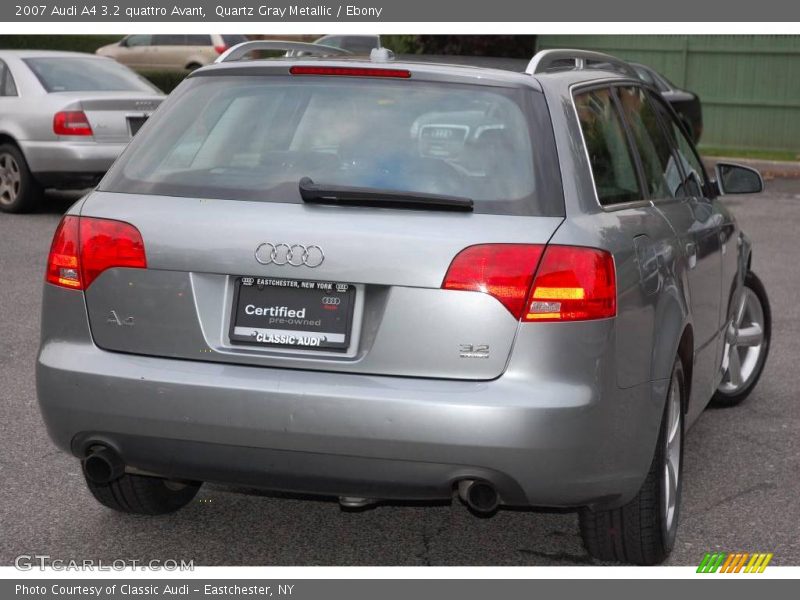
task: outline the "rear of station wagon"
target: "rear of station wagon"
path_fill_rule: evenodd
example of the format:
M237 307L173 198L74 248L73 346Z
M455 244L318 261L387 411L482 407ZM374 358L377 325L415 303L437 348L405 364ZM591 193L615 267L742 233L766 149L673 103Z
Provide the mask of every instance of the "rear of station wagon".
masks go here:
M95 191L71 208L55 235L47 272L37 384L43 415L56 444L83 460L88 485L100 502L119 510L154 514L174 510L191 500L202 480L336 496L346 506L364 506L380 500L440 500L459 495L476 512L492 512L500 505L615 510L636 497L654 461L686 314L673 313L667 301L643 288L636 250L624 228L635 220L655 239L666 239L669 225L662 217L649 224L648 204L614 212L599 206L567 74L542 77L466 67L339 60L300 59L224 63L194 72L152 117ZM662 560L662 555L627 556L639 562ZM586 74L599 81L615 74Z

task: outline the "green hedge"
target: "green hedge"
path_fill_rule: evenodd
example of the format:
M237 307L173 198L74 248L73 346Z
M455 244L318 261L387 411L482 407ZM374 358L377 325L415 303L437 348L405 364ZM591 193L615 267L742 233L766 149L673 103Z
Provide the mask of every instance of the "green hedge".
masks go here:
M124 36L121 35L0 35L0 49L24 49L69 51L94 53L99 47L117 42Z
M166 94L168 94L187 76L187 72L160 70L140 70L138 73L147 79Z

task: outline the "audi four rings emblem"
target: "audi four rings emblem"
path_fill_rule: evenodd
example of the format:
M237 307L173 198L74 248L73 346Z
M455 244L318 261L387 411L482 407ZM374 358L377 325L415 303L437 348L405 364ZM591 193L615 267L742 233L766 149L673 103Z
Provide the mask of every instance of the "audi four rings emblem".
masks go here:
M264 265L274 264L280 266L289 265L297 267L304 265L313 268L318 267L324 260L324 254L321 248L316 245L311 245L307 246L299 244L290 245L285 243L271 244L273 243L262 243L256 248L255 257L258 262Z
M327 305L336 306L341 304L341 299L338 297L323 297L322 299L322 303L323 305Z

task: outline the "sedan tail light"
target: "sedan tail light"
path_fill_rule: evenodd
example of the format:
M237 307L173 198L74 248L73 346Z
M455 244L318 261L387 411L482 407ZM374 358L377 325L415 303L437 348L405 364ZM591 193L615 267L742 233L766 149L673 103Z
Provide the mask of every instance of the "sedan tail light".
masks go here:
M221 54L228 50L228 46L225 44L214 45L214 50L215 50L217 54Z
M93 131L86 115L83 111L62 111L54 114L53 125L53 130L56 135L77 136L93 136Z
M468 247L459 253L451 263L442 285L444 289L484 292L496 298L518 319L524 322L593 320L616 316L616 284L613 257L606 251L590 248L552 245L504 244L486 244Z
M140 233L134 226L124 222L113 220L69 215L64 217L55 232L48 259L46 281L57 286L80 290L86 290L101 272L113 267L146 268L146 257L143 241Z

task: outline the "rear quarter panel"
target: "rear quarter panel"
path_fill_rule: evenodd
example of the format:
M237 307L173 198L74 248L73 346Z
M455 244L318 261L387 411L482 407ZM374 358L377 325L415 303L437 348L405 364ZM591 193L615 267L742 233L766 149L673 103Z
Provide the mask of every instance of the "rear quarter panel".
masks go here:
M557 75L541 81L550 109L561 169L567 218L554 235L551 243L594 247L608 250L614 256L618 290L618 312L615 325L616 337L610 350L615 353L617 386L623 390L646 382L667 379L670 375L682 332L692 323L686 296L685 259L668 222L647 202L618 206L611 210L603 209L598 203L580 127L572 98L572 78ZM659 419L664 405L666 388L655 386L660 391L653 399L654 415ZM638 253L635 238L643 235L647 236Z

